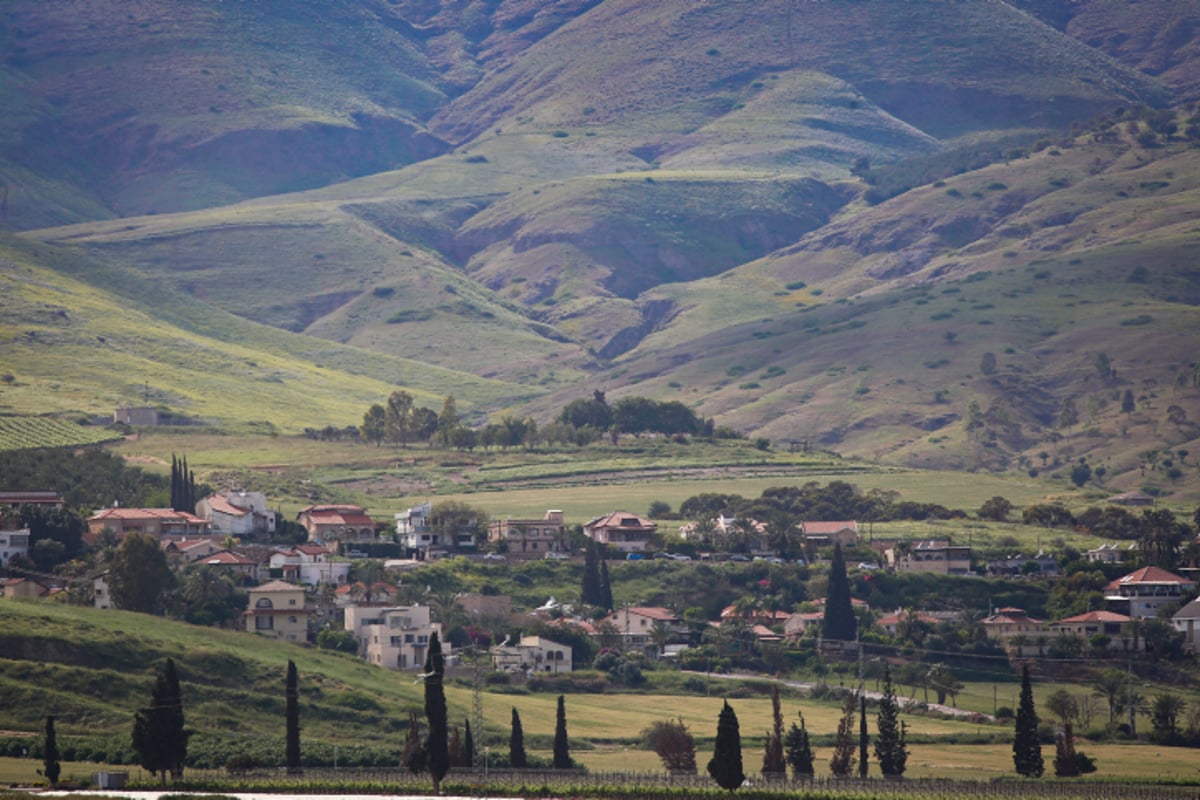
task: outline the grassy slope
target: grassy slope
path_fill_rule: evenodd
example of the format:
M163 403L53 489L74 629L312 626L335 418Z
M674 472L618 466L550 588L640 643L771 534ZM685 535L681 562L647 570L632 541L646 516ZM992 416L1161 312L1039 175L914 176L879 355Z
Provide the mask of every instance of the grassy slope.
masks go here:
M507 401L521 392L506 384L339 345L297 337L209 309L199 308L167 289L153 286L134 273L81 257L69 250L9 241L4 249L5 273L4 364L16 381L0 389L5 410L63 411L110 414L114 405L149 400L190 415L236 422L261 421L282 430L296 430L317 424L355 425L368 405L384 400L397 384L408 386L423 404L437 406L444 392L479 400L489 395Z
M176 660L188 726L206 737L281 737L286 660L295 660L300 676L302 742L308 745L355 742L368 732L376 744L399 747L408 708L420 712L420 686L400 675L372 667L357 659L266 640L247 633L200 628L127 612L68 607L48 602L7 601L0 605L0 640L5 644L0 659L0 730L39 732L47 713L55 715L60 744L73 735L125 737L131 728L133 713L149 696L155 670L167 656ZM566 709L574 756L593 769L659 769L655 760L636 746L637 733L655 720L678 717L688 725L703 752L711 747L713 727L728 684L716 681L709 697L648 693L631 696L574 694L567 697ZM981 725L906 714L912 776L979 778L1011 773L1010 725ZM506 747L510 708L519 710L529 746L534 753L552 736L557 694L501 695L484 693L484 740L498 753ZM1145 769L1149 749L1145 745L1090 745L1085 750L1099 761L1103 779L1189 776L1181 749L1159 749L1152 772ZM738 714L749 771L756 771L762 732L770 729L770 700L760 696L729 700ZM835 705L786 695L783 702L785 718L801 708L823 765L839 714ZM960 706L990 712L997 684L968 683L960 696ZM468 717L471 694L467 684L452 680L446 690L451 720ZM997 674L1000 704L1009 704L1017 689L1010 674ZM947 744L956 737L997 736L1000 744ZM1062 685L1037 682L1034 700L1043 705L1048 694ZM36 780L31 766L12 780Z

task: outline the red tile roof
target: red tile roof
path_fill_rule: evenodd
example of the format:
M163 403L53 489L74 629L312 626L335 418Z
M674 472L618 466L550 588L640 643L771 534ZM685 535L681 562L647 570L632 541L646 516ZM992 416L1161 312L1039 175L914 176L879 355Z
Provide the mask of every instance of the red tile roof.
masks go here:
M214 494L204 499L212 511L221 513L233 516L242 517L253 513L253 509L237 505L229 500L226 496L218 494Z
M1120 623L1132 621L1132 617L1114 612L1102 610L1097 610L1059 620L1054 624L1097 622L1118 622Z
M804 521L802 524L803 531L807 534L833 534L846 529L858 531L857 521Z
M652 530L657 529L657 524L628 512L617 511L595 518L584 525L584 528L592 529L599 528L638 528Z
M110 519L133 520L139 520L156 519L167 522L207 525L209 521L186 512L182 512L167 508L128 508L118 507L105 509L93 515L89 520L106 520Z
M1146 583L1194 585L1195 582L1156 566L1147 566L1130 573L1111 582L1105 587L1105 591L1116 590L1125 585L1140 583Z

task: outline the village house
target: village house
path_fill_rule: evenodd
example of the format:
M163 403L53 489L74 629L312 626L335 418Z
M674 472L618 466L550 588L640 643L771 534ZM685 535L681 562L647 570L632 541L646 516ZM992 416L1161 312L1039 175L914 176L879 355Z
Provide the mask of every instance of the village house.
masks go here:
M1034 555L1019 553L1009 555L987 561L985 566L987 574L994 577L1014 577L1024 575L1029 576L1054 577L1061 574L1057 559L1040 551Z
M790 614L784 624L784 639L789 642L795 642L804 637L814 630L820 630L824 619L824 610L817 611L797 612Z
M359 645L359 655L370 663L383 668L397 670L421 669L424 665L431 636L436 632L442 638L442 624L431 622L430 607L418 605L388 607L348 606L344 612L344 629L352 632ZM450 655L450 643L443 640L441 644L444 656Z
M170 562L188 564L208 557L224 549L222 545L215 539L206 537L197 539L189 538L171 539L160 541L160 547Z
M441 531L432 518L432 503L425 503L394 515L397 540L409 556L422 560L428 560L455 550L472 550L476 547L474 530L469 528L457 531Z
M547 552L565 552L564 537L565 524L563 510L547 510L542 519L516 519L510 518L493 520L488 524L487 541L498 550L516 559L544 558Z
M1104 589L1106 602L1109 610L1138 619L1155 619L1160 608L1181 603L1189 592L1196 587L1196 582L1155 566L1147 566L1112 581Z
M1172 616L1172 625L1174 629L1184 635L1183 648L1188 652L1194 654L1200 652L1200 598L1196 598L1184 606Z
M1005 607L993 610L995 611L981 622L988 638L996 641L1008 648L1015 639L1018 643L1038 637L1042 630L1042 621L1029 617L1023 609L1012 607Z
M52 591L52 587L35 578L17 577L2 580L3 598L10 599L18 599L41 598L49 596Z
M583 525L583 532L590 539L601 545L610 546L623 553L640 552L645 551L657 529L656 523L627 512L614 512L593 519Z
M247 539L262 540L269 539L276 531L276 513L268 508L265 495L261 492L227 491L210 495L196 502L196 515L209 520L214 533Z
M366 514L366 509L360 506L347 504L324 504L308 506L297 513L297 522L307 530L309 542L324 543L322 544L368 542L377 540L374 520Z
M929 540L910 543L906 548L898 544L884 552L889 567L898 572L915 572L964 576L970 574L971 562L971 548L967 546L955 546L946 541Z
M302 544L273 552L268 559L268 566L271 575L277 575L284 580L308 586L315 586L325 583L339 585L346 582L349 576L350 562L336 560L325 546L309 544Z
M0 530L0 567L7 567L13 558L22 559L27 559L29 555L30 539L31 531L27 528L13 530Z
M1134 620L1126 615L1104 610L1096 610L1051 622L1044 626L1045 632L1051 636L1060 635L1074 635L1090 641L1100 641L1094 637L1104 636L1108 638L1106 649L1127 651L1135 647L1135 643L1140 644L1134 629Z
M111 531L120 538L132 533L146 534L159 539L173 537L183 539L209 536L212 524L207 520L189 513L166 508L128 508L114 507L101 510L87 519L88 533L86 537L89 543L94 543L105 530Z
M257 582L259 578L259 563L238 553L223 549L197 560L194 563L225 572L234 576L241 581Z
M305 592L303 587L280 580L276 580L247 590L249 598L245 618L246 630L255 633L290 642L302 643L308 640L308 614L305 604Z
M673 638L685 632L680 618L672 610L661 607L638 607L626 606L607 615L596 623L596 627L602 637L606 630L615 633L620 639L624 648L645 648L653 643L652 635L657 626L665 626Z
M55 508L62 508L65 504L65 500L54 491L44 490L33 490L21 491L7 490L0 492L0 506L15 508L24 505L31 505Z
M572 651L570 647L539 636L522 636L515 645L499 645L492 648L490 652L493 668L499 671L530 674L539 672L564 673L573 671Z
M1128 560L1131 550L1135 545L1131 543L1123 546L1115 543L1104 543L1095 548L1088 550L1085 555L1086 559L1089 563L1118 564Z
M800 526L806 546L815 548L832 547L839 544L844 548L857 546L858 541L859 529L856 521L803 521Z
M895 636L902 631L905 624L910 621L914 621L930 626L935 626L942 623L952 621L961 616L958 612L948 611L934 611L915 609L899 609L895 611L884 615L873 622L875 626L884 630L891 636Z

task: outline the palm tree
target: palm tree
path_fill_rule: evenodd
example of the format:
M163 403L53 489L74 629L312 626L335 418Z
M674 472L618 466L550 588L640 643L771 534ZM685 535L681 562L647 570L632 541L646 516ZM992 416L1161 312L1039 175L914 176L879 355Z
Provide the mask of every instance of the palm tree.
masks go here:
M791 558L795 548L796 531L794 518L785 512L775 512L769 518L766 524L766 537L771 548L780 558L787 559Z
M1100 673L1093 682L1093 694L1102 697L1107 701L1109 709L1109 723L1115 722L1117 717L1125 709L1125 700L1128 677L1126 673L1116 668L1107 668Z
M654 623L649 633L649 638L655 646L658 658L661 659L665 651L665 647L673 634L671 628L664 622L660 620Z

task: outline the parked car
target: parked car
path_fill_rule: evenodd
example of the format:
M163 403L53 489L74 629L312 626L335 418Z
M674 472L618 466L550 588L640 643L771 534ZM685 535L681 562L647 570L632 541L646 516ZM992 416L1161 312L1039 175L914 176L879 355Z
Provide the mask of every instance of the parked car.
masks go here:
M543 558L546 560L567 560L571 557L567 553L556 551L549 551L544 554Z
M635 552L631 552L626 555L626 560L631 561L644 560L644 555L640 553Z
M693 559L686 554L676 553L674 554L670 554L670 559L678 561L690 561Z
M750 560L748 557L742 554L733 554L728 560L736 562L749 562Z
M506 561L506 557L502 554L493 552L489 552L484 555L482 559L492 561Z

